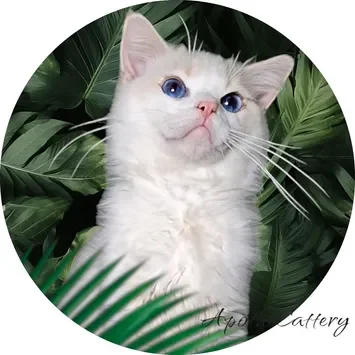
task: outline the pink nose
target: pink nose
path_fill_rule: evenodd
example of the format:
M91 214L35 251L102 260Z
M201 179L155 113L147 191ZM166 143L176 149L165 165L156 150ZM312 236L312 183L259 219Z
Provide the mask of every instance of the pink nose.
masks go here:
M197 108L199 108L202 112L203 116L205 120L213 113L216 112L217 108L217 102L209 101L202 101L198 104Z

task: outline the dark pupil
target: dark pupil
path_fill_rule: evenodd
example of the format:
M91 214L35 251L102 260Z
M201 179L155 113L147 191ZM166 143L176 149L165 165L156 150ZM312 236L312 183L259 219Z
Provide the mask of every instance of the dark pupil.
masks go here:
M175 92L178 90L178 83L176 82L174 82L170 84L170 92L174 93Z
M226 97L225 101L225 105L228 106L232 106L232 107L236 105L237 104L236 100L234 96L229 96L227 97Z

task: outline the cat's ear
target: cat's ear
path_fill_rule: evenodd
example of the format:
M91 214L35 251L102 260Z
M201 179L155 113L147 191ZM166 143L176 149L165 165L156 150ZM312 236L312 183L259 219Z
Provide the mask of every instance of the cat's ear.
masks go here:
M241 78L243 83L256 101L261 109L266 110L273 102L284 85L294 66L294 59L288 55L279 55L266 60L247 65L243 71Z
M167 44L157 32L152 24L143 15L130 11L127 15L123 27L120 51L120 76L123 81L128 81L144 74L147 63L157 57L166 53L168 46Z

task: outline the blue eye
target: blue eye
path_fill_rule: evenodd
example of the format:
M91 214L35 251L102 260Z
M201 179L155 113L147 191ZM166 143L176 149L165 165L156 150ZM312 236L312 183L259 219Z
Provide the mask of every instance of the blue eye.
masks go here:
M176 78L170 78L165 81L162 86L162 91L167 95L173 98L181 98L185 96L187 91L186 87L182 81Z
M221 104L228 112L235 113L239 111L242 108L243 104L242 98L236 93L230 93L226 95L221 99Z

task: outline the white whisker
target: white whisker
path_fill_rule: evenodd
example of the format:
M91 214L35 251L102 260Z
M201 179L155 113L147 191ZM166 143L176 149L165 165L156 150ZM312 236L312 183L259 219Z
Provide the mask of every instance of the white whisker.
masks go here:
M225 156L224 151L223 152L223 147L217 147L217 149L221 154L224 160Z
M105 141L111 137L112 136L107 136L94 144L82 157L76 166L71 176L72 179L75 175L78 169L82 163L85 159L90 153L92 151L100 144L105 142Z
M94 120L82 123L74 126L69 129L69 130L73 130L77 128L93 124L109 120L110 119L112 118L106 117L103 118L101 118Z
M180 14L179 16L182 22L185 29L187 35L188 45L189 61L191 67L191 38L189 30L185 21Z
M328 193L324 190L320 184L318 183L310 176L294 164L287 159L283 157L277 153L270 150L257 144L250 142L247 140L240 137L235 137L238 139L242 140L244 143L251 144L264 150L269 152L278 157L287 163L294 168L308 179L317 187L328 197L329 197ZM287 155L289 154L284 151L282 152ZM299 160L298 159L292 156L291 157L293 158L297 160Z
M243 132L232 130L229 131L231 132L242 135L249 137L256 140L268 143L271 145L279 147L289 148L290 149L302 149L299 147L297 147L285 145L277 143L267 140L257 137L247 134Z
M248 146L248 147L266 159L272 164L276 167L293 181L304 193L317 207L318 208L321 210L321 208L317 202L307 191L296 179L278 164L268 157L266 154L262 153L257 149L249 145ZM233 142L237 143L239 142L235 141ZM245 140L244 143L247 143Z
M192 50L192 55L194 55L196 50L197 41L198 35L198 31L196 31L195 38L194 37L194 42Z
M233 77L232 73L237 69L235 67L238 60L241 52L239 51L235 57L233 59L233 55L231 58L233 60L229 68L227 76L228 78L232 78Z
M204 42L202 40L201 43L197 51L199 53L201 50L203 46Z
M226 77L229 78L231 77L231 74L234 69L234 64L235 58L233 54L230 59L231 61L232 59L232 62L229 67L227 72Z
M109 126L110 125L105 125L105 126L86 132L80 135L73 139L68 143L56 154L51 163L49 167L50 170L56 160L60 155L64 151L72 144L82 138L91 134L108 128Z
M236 69L233 73L232 71L232 78L230 79L232 79L238 75L239 73L240 72L251 62L257 57L255 56L252 57L248 59L238 67L237 65L235 68Z
M277 156L279 156L278 154L273 151L267 148L255 143L250 141L245 138L239 136L238 134L231 131L230 130L230 134L234 137L238 139L240 139L249 143L253 145L261 148ZM270 147L269 148L275 149L275 150L280 152L300 163L307 165L305 162L299 159L298 158L282 149L270 145ZM267 143L269 142L264 142ZM284 159L286 158L281 158Z
M238 149L243 153L257 165L267 177L271 178L270 179L274 184L287 201L298 211L307 219L309 219L305 213L309 213L308 212L294 197L290 195L286 189L274 178L270 172L265 169L262 165L256 158L252 156L252 154L246 151L237 144L234 142L230 142L234 147ZM233 150L233 149L226 141L225 143L229 149Z

